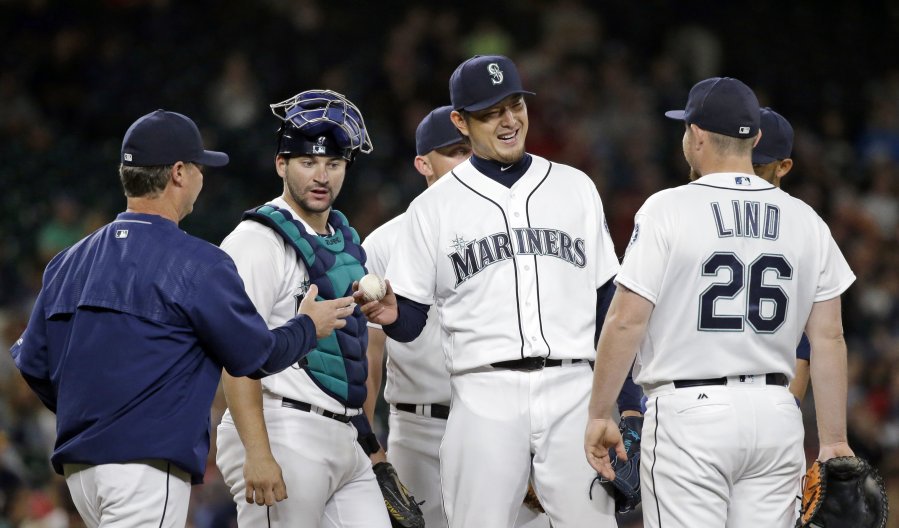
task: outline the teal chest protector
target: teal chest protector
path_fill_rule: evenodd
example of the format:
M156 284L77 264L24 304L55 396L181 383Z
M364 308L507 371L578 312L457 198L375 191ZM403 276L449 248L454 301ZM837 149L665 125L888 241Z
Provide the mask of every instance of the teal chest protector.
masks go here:
M243 218L259 222L274 230L295 250L297 257L306 267L311 282L318 287L317 300L332 299L352 295L352 283L359 280L365 273L364 265L366 258L357 233L348 223L346 217L332 208L328 221L335 231L333 235L321 236L309 233L301 222L295 219L290 211L268 204L245 212ZM346 319L346 326L319 340L318 345L300 364L323 391L348 407L361 408L366 398L367 360L365 354L368 339L366 319L357 306L352 315Z

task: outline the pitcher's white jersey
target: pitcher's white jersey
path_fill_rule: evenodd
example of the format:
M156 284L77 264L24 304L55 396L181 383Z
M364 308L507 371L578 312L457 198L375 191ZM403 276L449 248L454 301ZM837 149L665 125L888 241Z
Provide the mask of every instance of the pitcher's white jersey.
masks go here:
M436 309L432 306L428 313L426 325L419 336L409 343L403 343L387 338L386 342L387 358L384 397L388 403L439 404L448 405L450 400L450 383L442 348L440 330ZM390 257L394 254L397 241L403 234L403 221L407 214L401 214L373 231L362 243L367 255L367 266L369 272L385 277ZM369 323L370 327L380 328L380 325Z
M221 247L234 261L250 298L270 329L280 326L296 314L300 301L308 289L310 283L307 269L284 239L271 228L252 220L243 220L222 242ZM264 396L285 397L311 404L339 414L359 414L359 412L348 411L344 405L326 394L316 386L305 371L296 365L261 380ZM279 197L268 202L279 207L292 210L284 199ZM294 213L310 232L315 231Z
M856 279L823 221L808 205L752 174L719 173L707 175L689 184L659 192L648 199L636 215L633 235L616 281L655 304L646 339L642 342L635 369L635 380L643 386L683 379L701 379L750 374L783 373L792 379L795 368L795 352L814 303L838 297Z
M618 263L605 221L602 204L593 182L579 170L534 156L529 169L510 189L477 171L468 159L417 197L408 208L403 236L397 242L396 258L390 260L387 273L395 292L421 304L437 305L448 369L453 374L499 362L533 356L561 359L593 359L596 310L596 290L618 272Z

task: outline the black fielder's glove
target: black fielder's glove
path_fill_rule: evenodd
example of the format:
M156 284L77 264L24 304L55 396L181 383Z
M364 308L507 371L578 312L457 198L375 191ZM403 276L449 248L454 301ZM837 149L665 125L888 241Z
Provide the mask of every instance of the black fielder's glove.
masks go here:
M815 461L808 470L803 480L801 514L796 524L796 528L849 528L885 528L888 512L887 496L883 482L877 471L864 460L854 456L832 458L824 462Z
M591 500L593 483L598 482L614 497L616 509L619 513L626 513L635 509L641 503L640 482L640 444L642 433L643 417L629 416L621 419L619 426L627 455L627 461L619 460L614 449L610 449L610 458L612 467L615 472L615 480L609 481L598 474L591 485L590 496Z
M380 462L372 466L382 493L392 524L393 528L425 528L425 522L419 505L399 479L394 467L388 462Z

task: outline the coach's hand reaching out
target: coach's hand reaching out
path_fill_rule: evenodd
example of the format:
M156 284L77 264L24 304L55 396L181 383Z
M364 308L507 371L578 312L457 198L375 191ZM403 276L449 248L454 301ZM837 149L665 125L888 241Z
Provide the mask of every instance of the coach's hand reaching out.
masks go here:
M346 297L330 300L315 301L318 291L317 285L311 284L299 307L298 313L306 315L312 319L316 329L316 336L320 339L327 337L336 329L343 328L346 324L345 318L353 313L355 306L353 297Z
M363 298L363 294L359 289L358 281L353 283L352 288L354 292L353 296L353 300L360 304L361 310L368 320L373 323L383 325L389 325L395 322L398 317L398 305L396 296L393 291L389 280L385 279L386 287L386 292L383 298L379 300L368 302Z

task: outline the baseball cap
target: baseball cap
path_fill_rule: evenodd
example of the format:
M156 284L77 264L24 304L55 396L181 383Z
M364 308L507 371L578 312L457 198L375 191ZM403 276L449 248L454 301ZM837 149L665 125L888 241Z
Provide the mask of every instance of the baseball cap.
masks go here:
M758 100L753 91L745 84L737 79L728 77L713 77L699 82L691 88L685 110L673 110L665 113L666 117L684 121L688 124L694 124L705 130L736 138L749 138L757 135L760 124L760 113Z
M760 125L762 132L762 136L752 153L752 164L762 165L789 158L791 154L794 134L791 124L781 115L768 107L763 107L761 111Z
M452 107L456 110L477 111L485 109L497 103L510 95L517 94L536 95L523 89L521 79L516 66L508 57L497 55L476 55L458 66L451 76L449 84Z
M204 150L199 130L193 120L182 114L159 109L140 118L133 123L126 132L123 140L121 152L121 163L126 166L154 166L171 165L179 161L196 163L207 166L218 167L226 165L229 161L229 156L222 152Z
M442 106L432 111L421 121L416 130L415 136L416 146L416 154L421 156L439 148L464 142L464 138L452 122L450 116L453 110L452 106Z

